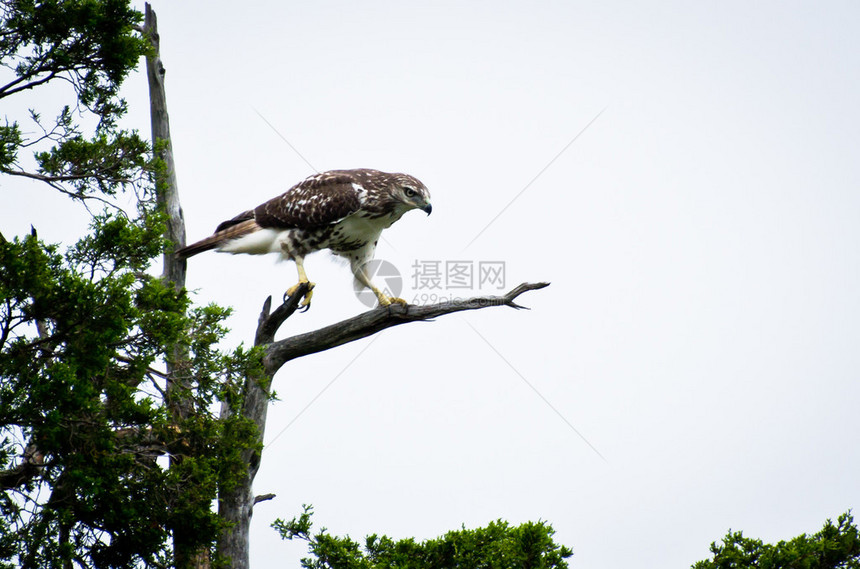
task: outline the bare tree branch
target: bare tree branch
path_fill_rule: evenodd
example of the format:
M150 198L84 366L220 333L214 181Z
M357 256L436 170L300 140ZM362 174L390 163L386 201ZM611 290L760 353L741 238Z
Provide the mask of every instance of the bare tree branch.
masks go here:
M274 337L279 327L297 310L299 303L309 290L309 283L301 283L295 293L290 297L285 297L284 302L271 314L272 296L268 297L264 304L263 308L258 321L258 325L255 337L255 346L270 344L274 341Z
M133 184L134 180L123 178L111 178L91 173L73 175L72 174L57 176L51 176L23 171L24 170L17 170L3 169L2 173L15 176L19 176L50 183L55 183L82 180L91 179L106 182L124 184ZM72 195L81 199L88 198L92 199L93 197L76 194ZM67 191L64 193L71 193Z
M462 311L479 309L495 306L507 306L517 309L527 308L516 303L515 299L525 292L545 288L549 283L522 283L503 296L486 296L460 300L454 300L431 305L402 305L396 304L367 311L354 317L314 331L270 343L266 346L264 362L267 373L273 376L286 362L307 355L319 352L372 335L387 328L411 322L428 321L440 316ZM264 317L268 311L264 309L258 329L258 339L262 330L266 331L265 337L273 337L276 330L295 309L289 307L298 302L300 295L295 293L296 300L289 299L270 316ZM270 297L267 301L267 308L271 302Z
M88 195L81 192L68 190L59 184L63 182L79 180L88 178L97 180L101 182L115 182L125 184L131 184L134 180L120 179L112 180L107 178L91 175L81 175L49 176L18 170L1 169L0 173L28 178L44 182L57 191L73 199L78 200L82 203L89 213L93 214L86 203L91 200L101 203L111 208L124 216L128 214L118 205L96 195Z
M12 81L4 86L0 87L0 99L22 91L33 88L48 82L58 75L58 71L52 71L47 76L40 79L35 79L23 85L16 87L15 86L30 79L33 75L22 76Z
M254 500L254 504L256 504L260 502L266 501L274 499L276 495L272 493L266 493L268 494L259 495L255 496Z

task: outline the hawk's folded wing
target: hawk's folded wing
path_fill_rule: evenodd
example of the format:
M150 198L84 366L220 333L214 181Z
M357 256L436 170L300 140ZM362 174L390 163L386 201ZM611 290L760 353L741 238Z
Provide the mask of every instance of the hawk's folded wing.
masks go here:
M262 204L253 210L253 217L259 226L265 228L286 229L291 228L308 229L332 224L359 210L362 204L362 195L367 192L358 182L356 177L347 172L333 171L309 177L279 196ZM237 216L237 224L242 216Z

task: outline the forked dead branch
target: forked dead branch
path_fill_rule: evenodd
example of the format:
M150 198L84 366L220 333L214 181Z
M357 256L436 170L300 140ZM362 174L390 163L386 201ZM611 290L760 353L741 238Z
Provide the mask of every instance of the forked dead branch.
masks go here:
M265 346L265 369L271 376L288 361L310 354L324 351L343 344L367 337L385 329L410 322L429 321L444 315L467 310L475 310L495 306L506 306L518 309L528 308L514 301L525 292L545 288L550 283L540 282L536 283L523 283L501 296L481 296L464 299L457 299L429 305L406 305L396 304L381 306L340 322L306 333L275 341L274 337L278 329L296 310L303 295L301 290L285 300L283 304L270 313L272 300L270 296L266 301L259 320L255 344Z

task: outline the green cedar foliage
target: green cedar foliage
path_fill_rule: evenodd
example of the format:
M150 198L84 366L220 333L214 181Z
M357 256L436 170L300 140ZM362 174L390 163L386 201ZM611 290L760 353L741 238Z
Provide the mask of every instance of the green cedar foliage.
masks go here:
M470 569L478 568L495 569L565 569L569 566L565 560L574 554L570 549L553 541L554 529L545 522L527 522L514 528L502 520L493 522L482 528L451 531L436 539L419 542L410 537L396 541L386 536L371 535L366 538L363 546L349 537L339 537L328 534L324 528L315 534L311 533L312 507L306 505L301 515L289 521L277 520L273 525L284 539L301 539L307 541L312 557L302 559L302 567L309 569Z
M765 544L761 540L744 537L742 533L729 531L721 544L712 543L710 547L713 558L693 564L692 569L744 569L748 568L769 569L860 569L860 534L851 514L847 512L839 516L836 525L829 518L820 532L810 536L803 534L788 541L781 541L776 544Z
M40 241L35 229L29 235L0 237L0 567L161 567L171 564L171 531L193 536L203 548L211 547L221 526L211 506L219 486L234 484L240 472L239 453L254 444L254 429L236 413L222 420L214 410L219 400L230 406L241 406L241 384L246 374L259 366L258 351L223 354L217 347L228 311L216 306L192 307L186 295L152 275L151 264L170 244L163 239L165 220L154 195L160 164L152 158L151 146L136 133L118 128L127 105L119 96L120 85L150 48L135 28L142 16L123 0L3 0L0 23L0 100L16 96L33 101L32 93L54 83L68 94L68 101L47 126L35 108L25 117L5 117L0 130L0 178L15 176L36 180L72 198L69 208L85 206L90 215L90 229L69 245ZM178 346L189 355L177 371L190 389L180 395L192 413L180 419L167 408L164 356Z
M134 29L143 17L124 0L3 0L0 24L0 65L7 72L0 74L0 100L14 96L26 97L35 89L54 84L72 88L74 100L57 111L57 118L47 125L38 110L31 109L27 125L23 130L18 120L10 121L8 116L0 127L0 173L36 178L50 183L58 190L80 198L100 199L99 193L110 195L134 182L141 182L148 146L136 133L117 129L117 122L126 111L126 103L119 95L120 85L151 47ZM35 172L21 165L20 150L44 143L48 148L34 153L37 168ZM88 121L96 123L94 136L86 136L76 119L88 114Z

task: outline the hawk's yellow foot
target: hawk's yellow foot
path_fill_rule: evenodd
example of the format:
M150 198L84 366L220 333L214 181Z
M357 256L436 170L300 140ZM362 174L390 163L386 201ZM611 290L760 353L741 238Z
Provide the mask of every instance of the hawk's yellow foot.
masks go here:
M408 305L409 303L405 300L397 297L393 297L382 294L378 294L379 306L390 306L391 304L395 304Z
M301 281L288 289L285 293L285 298L290 297L296 294L296 293L303 284L308 284L308 290L299 306L301 308L308 308L310 305L313 293L313 288L315 287L315 283L307 281Z

